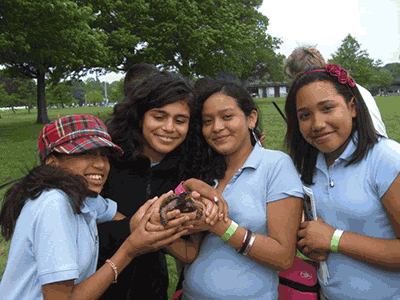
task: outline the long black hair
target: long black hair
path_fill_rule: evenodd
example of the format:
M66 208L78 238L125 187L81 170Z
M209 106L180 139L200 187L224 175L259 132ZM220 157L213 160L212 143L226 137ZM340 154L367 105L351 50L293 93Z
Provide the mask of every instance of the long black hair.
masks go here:
M154 108L159 108L172 103L183 100L187 101L189 106L191 115L195 112L195 105L190 85L182 79L176 76L172 76L164 72L152 76L145 80L133 89L129 94L125 95L125 100L121 103L116 104L110 118L106 123L108 130L113 142L120 146L124 151L124 155L116 159L124 161L128 159L136 158L140 154L146 142L142 132L142 123L146 112Z
M340 84L337 78L325 72L314 72L306 74L302 73L298 75L292 84L287 97L285 106L285 110L287 118L287 130L285 143L291 157L298 171L301 175L301 179L305 184L312 185L317 158L319 150L307 142L301 133L300 130L296 106L296 97L299 90L303 87L314 82L322 81L331 83L339 95L343 96L347 105L354 97L357 114L353 121L351 136L357 147L346 166L360 162L368 153L378 141L376 133L374 129L370 115L363 99L356 85L352 87L347 84ZM358 136L357 140L354 139L356 131Z
M245 116L249 116L254 109L258 112L256 104L248 91L237 84L224 80L216 80L208 78L203 78L200 83L195 86L195 96L197 107L195 118L196 126L200 136L198 148L200 150L197 154L195 161L199 179L211 184L214 179L220 179L224 178L227 168L227 164L224 156L213 149L206 141L202 133L202 117L203 105L207 99L216 93L223 93L233 98L234 98L240 109L244 112ZM258 116L254 132L258 139L262 136L259 129L259 118ZM251 142L254 147L256 141L252 134L250 134Z
M68 197L73 209L74 213L80 214L84 199L89 196L96 197L97 193L89 190L85 178L82 176L67 173L59 168L48 165L42 164L32 169L25 177L1 185L0 189L4 188L10 184L13 184L5 194L0 214L0 225L3 235L7 241L12 237L16 224L18 218L24 205L27 200L32 201L39 197L43 191L54 189L58 189L64 192Z

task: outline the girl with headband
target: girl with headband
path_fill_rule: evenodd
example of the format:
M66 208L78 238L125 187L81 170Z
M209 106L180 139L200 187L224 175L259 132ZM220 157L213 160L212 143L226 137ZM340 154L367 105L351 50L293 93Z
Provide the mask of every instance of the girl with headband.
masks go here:
M38 139L38 150L41 164L30 171L28 175L16 181L6 193L0 215L0 224L3 236L8 240L12 238L7 265L0 286L2 299L46 299L50 300L71 299L97 299L112 283L117 281L117 276L135 256L149 251L153 251L175 241L188 232L181 224L188 220L187 216L171 221L175 226L166 230L159 223L158 231L147 231L145 228L155 209L169 194L147 201L133 217L139 220L139 224L114 255L96 272L98 253L98 237L96 224L123 217L117 210L116 202L98 196L108 176L110 167L108 157L121 155L123 150L112 142L104 124L98 118L87 115L63 116L44 127Z
M285 110L288 121L287 126L286 145L305 186L312 190L315 200L317 215L323 220L303 222L298 233L298 245L305 254L315 251L321 252L330 251L327 260L327 264L329 276L326 283L319 277L323 294L328 300L351 299L370 300L385 299L399 299L400 289L400 249L400 144L376 134L365 104L355 83L347 71L336 65L326 64L325 68L313 69L297 75L291 87L286 101Z

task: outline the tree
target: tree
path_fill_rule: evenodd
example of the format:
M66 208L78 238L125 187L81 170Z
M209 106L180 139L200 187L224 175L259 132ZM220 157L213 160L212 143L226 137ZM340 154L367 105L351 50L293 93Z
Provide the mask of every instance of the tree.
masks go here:
M92 90L87 93L86 96L87 103L95 104L96 103L102 103L104 100L104 96L101 91L96 90Z
M329 59L329 63L337 64L346 69L357 83L370 87L374 80L373 68L375 67L373 59L369 58L369 55L366 50L360 50L361 45L356 41L356 39L349 34L343 41L342 45L338 49L333 55L331 59Z
M390 63L388 64L387 64L383 67L386 69L391 73L393 80L399 82L400 80L400 63Z
M126 70L133 64L137 62L145 62L157 65L164 70L176 71L185 76L203 75L214 76L221 71L228 70L241 77L248 77L249 69L253 69L258 62L267 65L275 65L275 51L281 41L266 34L268 19L256 10L261 6L262 0L245 1L241 0L203 0L199 1L189 0L144 0L129 1L81 0L84 5L92 5L96 17L91 24L92 28L101 29L108 34L107 44L112 50L107 63L110 68L117 66L121 70Z
M123 86L124 82L124 78L121 78L120 80L111 84L111 87L108 93L108 98L110 103L122 102L124 99L124 91Z
M71 81L66 81L55 84L54 84L49 87L49 98L47 102L50 104L54 104L55 105L60 106L63 108L67 105L71 105L73 101L72 92L74 88Z
M73 89L72 93L72 97L81 105L84 103L85 99L85 92L84 88L85 84L83 81L79 80L72 80L71 83L74 89Z
M46 108L45 92L46 80L50 82L56 82L72 73L77 74L99 64L98 57L107 56L107 51L104 45L105 33L89 27L88 22L95 18L89 6L80 6L72 0L3 0L0 6L0 64L5 65L10 74L22 74L28 77L37 79L37 92L38 114L37 123L48 123L48 118Z
M0 85L2 85L1 90L0 106L5 107L7 106L12 107L13 111L15 106L28 106L28 113L30 113L30 109L32 105L32 99L35 93L35 84L33 80L22 76L20 77L11 77L7 76L6 72L2 71L0 73Z
M390 88L391 85L393 81L393 79L392 75L389 71L382 67L380 67L379 69L378 67L376 74L375 72L375 77L376 77L374 81L375 81L376 85L383 87Z
M18 97L18 94L14 93L8 94L10 93L6 92L6 85L4 82L0 84L0 93L2 96L2 107L11 107L11 108L15 115L15 112L16 114L14 107L23 105L22 104L22 101L20 97Z

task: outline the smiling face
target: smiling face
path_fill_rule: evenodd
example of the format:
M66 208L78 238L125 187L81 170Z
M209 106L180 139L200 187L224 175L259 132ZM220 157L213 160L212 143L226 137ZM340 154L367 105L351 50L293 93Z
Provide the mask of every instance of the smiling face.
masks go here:
M144 147L143 153L153 162L160 162L165 156L165 155L172 151L182 143L185 139L189 128L190 110L186 101L178 101L159 108L155 108L148 111L144 114L142 130L143 135L147 143Z
M54 156L50 155L45 164L51 164L60 168L71 174L83 176L87 181L89 189L99 194L109 174L110 166L108 158L109 152L108 148L100 148L77 154L61 154Z
M221 92L212 95L203 104L202 118L203 122L202 132L208 144L218 152L223 155L230 156L240 154L246 157L249 155L253 148L251 144L249 129L254 129L257 119L257 113L254 109L249 116L245 115L238 105L235 99Z
M296 106L299 123L300 131L307 142L317 148L322 152L324 152L329 166L344 150L349 142L352 130L352 122L356 115L356 107L353 99L347 105L343 96L338 94L332 83L325 81L317 81L309 84L299 89L296 98Z

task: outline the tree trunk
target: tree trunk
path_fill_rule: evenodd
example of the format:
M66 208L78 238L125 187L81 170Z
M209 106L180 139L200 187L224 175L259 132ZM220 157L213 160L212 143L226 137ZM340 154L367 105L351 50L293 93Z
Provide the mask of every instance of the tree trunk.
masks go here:
M38 107L38 114L37 123L40 124L45 124L49 123L49 119L47 114L47 110L45 96L45 73L43 72L38 71L37 86L37 91L38 99L37 97L38 104L37 109Z
M27 96L28 108L28 114L30 114L31 104L30 98L31 97Z

